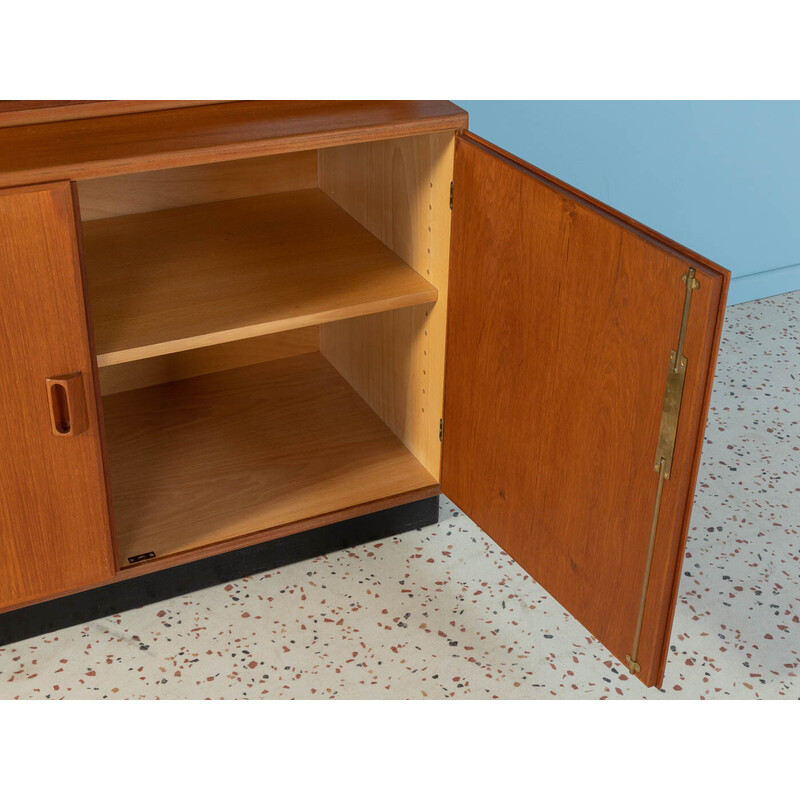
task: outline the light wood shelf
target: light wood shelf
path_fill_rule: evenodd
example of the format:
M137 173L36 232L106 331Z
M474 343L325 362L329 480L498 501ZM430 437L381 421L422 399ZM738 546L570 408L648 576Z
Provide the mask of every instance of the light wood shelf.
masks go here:
M317 188L84 222L84 244L98 364L104 366L436 301L438 291Z
M358 515L358 506L416 491L420 497L435 494L439 485L319 352L304 355L112 395L103 400L113 502L121 566L127 566L129 557L152 551L159 557L213 545L245 535L345 510L341 517Z

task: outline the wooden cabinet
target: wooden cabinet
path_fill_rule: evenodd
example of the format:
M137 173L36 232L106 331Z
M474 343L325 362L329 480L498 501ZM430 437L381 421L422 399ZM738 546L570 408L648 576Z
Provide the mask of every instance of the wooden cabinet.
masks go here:
M0 604L6 611L91 586L112 584L445 492L647 685L662 680L727 288L728 272L467 132L466 113L444 102L245 102L175 107L101 104L9 109L15 120L0 128L0 187L1 263L2 448L14 458L3 462Z

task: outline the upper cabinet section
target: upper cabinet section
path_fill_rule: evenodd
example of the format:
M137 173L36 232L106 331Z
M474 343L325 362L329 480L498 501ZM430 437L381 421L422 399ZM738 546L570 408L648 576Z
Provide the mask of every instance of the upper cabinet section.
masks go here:
M448 101L241 101L165 110L0 128L0 186L13 186L65 179L75 180L257 156L466 128L467 113Z

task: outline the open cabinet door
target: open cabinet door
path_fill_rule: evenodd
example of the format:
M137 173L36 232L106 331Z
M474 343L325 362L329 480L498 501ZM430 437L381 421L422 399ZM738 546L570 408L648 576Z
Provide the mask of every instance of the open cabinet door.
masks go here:
M445 389L442 490L647 685L660 685L663 675L727 292L728 272L476 137L464 133L456 142Z

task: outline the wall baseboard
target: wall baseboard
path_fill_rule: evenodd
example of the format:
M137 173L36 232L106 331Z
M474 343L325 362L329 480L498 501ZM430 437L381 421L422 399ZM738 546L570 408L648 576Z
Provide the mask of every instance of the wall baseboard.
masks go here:
M793 291L800 290L800 263L746 275L732 277L727 302L728 306Z

